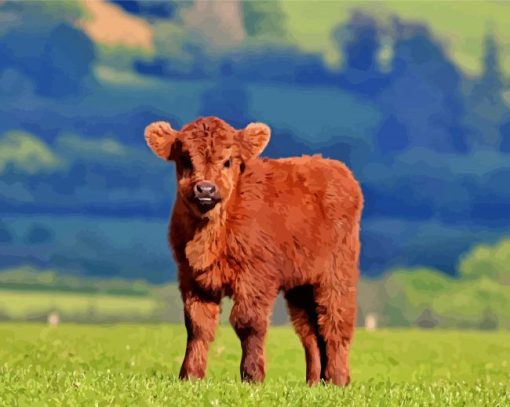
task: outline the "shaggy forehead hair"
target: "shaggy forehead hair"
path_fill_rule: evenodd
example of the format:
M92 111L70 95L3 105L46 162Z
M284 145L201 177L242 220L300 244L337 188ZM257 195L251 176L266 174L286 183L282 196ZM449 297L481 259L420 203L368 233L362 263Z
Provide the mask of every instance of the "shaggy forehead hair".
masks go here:
M221 159L232 146L235 142L236 130L227 123L220 119L213 117L207 117L188 124L182 128L183 140L192 155L195 155L207 160Z

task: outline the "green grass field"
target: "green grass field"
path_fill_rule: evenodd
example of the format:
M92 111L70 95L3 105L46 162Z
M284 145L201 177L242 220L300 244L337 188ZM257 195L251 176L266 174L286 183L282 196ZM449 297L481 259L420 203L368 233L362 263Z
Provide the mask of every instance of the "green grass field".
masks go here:
M248 385L239 382L240 347L230 327L221 326L210 352L208 379L201 382L180 382L176 379L185 344L185 329L179 325L63 325L53 327L37 324L0 324L0 405L165 405L169 406L220 405L428 405L482 405L499 406L510 405L510 332L481 332L394 330L371 332L358 330L351 356L352 384L346 389L329 386L307 387L304 382L304 355L297 338L289 327L271 327L267 343L268 372L264 385Z

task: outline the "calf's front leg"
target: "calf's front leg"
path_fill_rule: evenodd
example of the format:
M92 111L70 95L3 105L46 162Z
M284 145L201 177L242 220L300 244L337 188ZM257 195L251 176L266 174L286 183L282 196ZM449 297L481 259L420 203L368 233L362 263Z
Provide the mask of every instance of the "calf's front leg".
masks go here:
M198 295L190 293L184 297L184 314L187 333L187 343L185 356L182 365L179 376L180 379L202 378L205 376L207 365L207 357L209 345L214 339L216 328L218 324L220 311L220 306L219 301L202 298Z
M236 299L234 303L230 317L230 321L235 331L241 342L242 352L242 356L240 368L241 380L251 382L262 382L265 377L265 339L269 323L271 307L274 300L261 303L257 303L246 299Z

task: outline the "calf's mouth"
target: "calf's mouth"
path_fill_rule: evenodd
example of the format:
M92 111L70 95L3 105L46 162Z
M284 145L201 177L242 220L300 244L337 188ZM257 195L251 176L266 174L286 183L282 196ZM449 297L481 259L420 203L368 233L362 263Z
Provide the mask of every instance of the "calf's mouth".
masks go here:
M217 196L193 196L192 200L193 204L197 207L202 214L206 213L211 210L221 201L219 197Z

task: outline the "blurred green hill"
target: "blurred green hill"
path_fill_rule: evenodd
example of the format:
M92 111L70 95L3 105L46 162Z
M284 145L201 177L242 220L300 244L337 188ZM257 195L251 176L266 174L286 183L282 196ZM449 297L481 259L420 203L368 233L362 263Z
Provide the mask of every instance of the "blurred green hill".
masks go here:
M364 325L366 316L374 315L380 327L401 327L483 329L510 329L510 239L506 239L493 246L479 245L461 257L457 276L451 277L438 270L423 268L390 270L378 279L361 279L358 290L358 325ZM39 270L28 267L0 271L0 317L5 320L45 320L50 313L58 312L64 322L86 322L153 321L182 322L182 306L179 292L175 284L155 285L133 280L88 278L73 276L52 270ZM272 323L278 325L289 322L283 300L280 296L273 311ZM232 301L224 299L222 309L222 322L227 323Z

